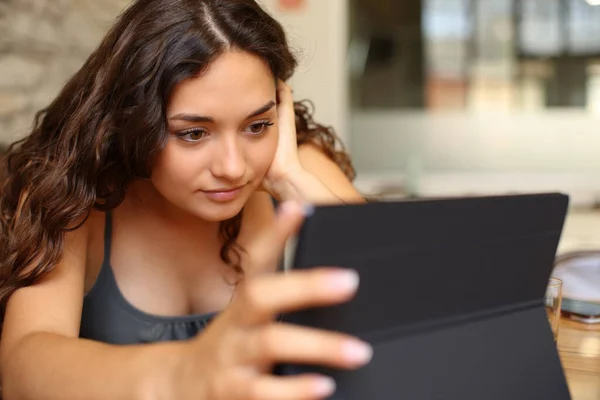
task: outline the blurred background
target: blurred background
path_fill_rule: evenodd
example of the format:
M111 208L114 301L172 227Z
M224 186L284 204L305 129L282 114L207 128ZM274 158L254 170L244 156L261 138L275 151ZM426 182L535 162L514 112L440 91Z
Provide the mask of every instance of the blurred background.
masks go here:
M600 143L600 0L261 0L264 5L283 23L302 63L291 83L298 99L307 98L315 103L317 120L336 128L352 155L358 174L356 185L366 194L388 198L473 195L549 191L562 191L571 195L572 207L560 251L600 247ZM5 144L27 133L35 111L47 105L69 76L76 71L129 0L1 0L0 5L0 141Z

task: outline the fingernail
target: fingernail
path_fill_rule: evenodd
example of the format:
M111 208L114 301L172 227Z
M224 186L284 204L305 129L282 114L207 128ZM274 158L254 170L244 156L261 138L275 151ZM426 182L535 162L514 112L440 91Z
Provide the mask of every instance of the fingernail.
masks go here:
M331 395L335 392L336 384L335 380L329 377L324 376L316 379L314 388L314 392L315 396L322 397L327 397Z
M351 363L360 365L368 363L371 360L373 353L372 347L368 344L363 342L353 340L346 343L343 350L345 358Z
M359 282L359 277L358 273L354 270L344 270L335 273L332 280L332 284L333 288L344 292L349 291L354 291L358 288Z
M305 204L303 208L303 213L305 217L308 217L314 214L315 210L315 208L313 205L309 204Z

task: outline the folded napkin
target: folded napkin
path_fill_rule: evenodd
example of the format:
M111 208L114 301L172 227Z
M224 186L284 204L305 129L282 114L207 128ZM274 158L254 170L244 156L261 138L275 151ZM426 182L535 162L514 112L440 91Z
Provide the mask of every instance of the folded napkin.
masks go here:
M562 280L563 282L563 298L600 303L600 251L581 251L567 253L557 258L554 270L552 276Z

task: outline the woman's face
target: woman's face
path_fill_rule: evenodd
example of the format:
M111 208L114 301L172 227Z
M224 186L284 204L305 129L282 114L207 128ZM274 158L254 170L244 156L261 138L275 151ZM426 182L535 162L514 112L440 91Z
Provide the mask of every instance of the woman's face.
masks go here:
M157 157L152 170L151 181L159 193L174 205L203 219L211 221L223 221L238 214L250 196L261 183L275 155L278 139L275 80L266 63L256 56L242 52L227 52L214 61L201 76L182 82L175 90L167 109L169 136L166 146Z

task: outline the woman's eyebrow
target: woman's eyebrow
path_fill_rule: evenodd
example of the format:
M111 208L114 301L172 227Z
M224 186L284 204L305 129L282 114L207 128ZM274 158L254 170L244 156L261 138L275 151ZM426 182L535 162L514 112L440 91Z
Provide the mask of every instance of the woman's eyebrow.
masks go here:
M173 116L168 119L171 120L179 120L188 122L192 122L199 123L197 122L210 123L214 123L214 119L212 117L195 114L180 113ZM276 104L274 101L269 101L268 103L249 114L245 119L249 119L260 115L272 109Z
M276 104L274 101L269 101L268 103L256 110L246 117L246 119L249 119L260 115L265 113L273 108Z

